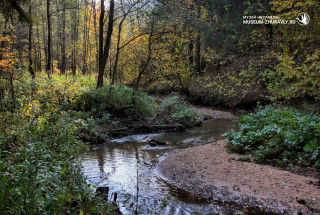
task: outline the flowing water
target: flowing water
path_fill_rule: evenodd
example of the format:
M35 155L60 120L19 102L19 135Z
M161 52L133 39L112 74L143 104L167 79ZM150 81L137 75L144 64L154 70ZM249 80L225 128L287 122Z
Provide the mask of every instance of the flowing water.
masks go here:
M88 178L89 182L96 186L109 186L111 192L117 192L120 209L123 214L132 214L138 205L139 214L166 214L170 215L179 214L218 214L222 211L228 214L234 209L211 204L200 198L192 195L182 190L167 183L159 174L156 167L159 162L164 155L174 149L179 149L206 144L215 140L222 139L221 135L232 127L232 121L221 119L203 123L201 126L192 128L186 132L134 135L118 139L113 139L110 143L92 148L89 152L84 155L82 163L84 172ZM153 147L148 145L149 139L156 139L160 141L165 141L166 145ZM162 203L164 199L168 204L165 208ZM138 191L138 204L136 200L137 196Z

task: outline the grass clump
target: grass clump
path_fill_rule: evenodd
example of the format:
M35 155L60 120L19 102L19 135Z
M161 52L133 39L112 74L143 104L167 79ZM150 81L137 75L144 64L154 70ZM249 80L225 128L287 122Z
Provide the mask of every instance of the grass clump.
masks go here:
M314 165L318 168L320 168L320 119L319 115L304 112L291 108L279 108L271 106L268 106L264 108L260 108L257 112L242 116L238 118L235 124L239 129L239 131L232 130L225 134L227 137L227 141L232 144L232 150L252 156L255 161L259 162L276 163L280 165L297 164L304 166Z

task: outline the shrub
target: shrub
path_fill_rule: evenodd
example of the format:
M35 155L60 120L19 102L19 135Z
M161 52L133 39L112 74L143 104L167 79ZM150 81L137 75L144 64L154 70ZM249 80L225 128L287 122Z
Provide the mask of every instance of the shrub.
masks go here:
M296 57L287 53L277 56L279 63L275 66L274 70L267 70L264 75L266 80L268 80L268 89L271 94L271 99L276 100L290 100L309 97L318 100L320 99L320 90L319 92L320 84L320 59L319 61L320 52L318 49L311 54L307 54L304 61L300 62L294 58ZM286 46L285 50L289 48Z
M21 133L19 147L11 148L10 152L6 150L10 146L15 143L14 138L0 136L0 155L2 159L0 161L0 187L1 191L0 200L0 214L73 214L90 213L97 214L100 212L110 213L113 209L109 203L105 201L99 201L98 197L90 186L87 185L86 180L82 173L80 164L77 161L77 155L85 149L85 145L81 142L77 140L75 136L78 125L74 123L74 119L70 117L65 113L48 113L35 119L26 127L20 130Z
M157 105L153 98L144 93L135 91L131 88L122 85L120 86L105 86L96 90L90 90L83 93L77 98L72 106L72 108L76 110L87 111L91 111L92 114L111 113L117 116L129 116L141 118L147 118L152 117L154 113L157 109Z
M66 76L53 76L52 79L44 78L37 78L31 81L19 82L15 85L15 96L11 98L7 91L0 102L0 191L0 214L113 214L114 208L111 203L104 200L97 195L93 188L88 185L77 160L78 156L86 147L84 143L78 140L77 135L83 130L91 131L93 122L88 113L84 112L69 111L70 104L73 104L77 94L83 92L84 88L89 89L93 85L89 77L75 77L71 79Z
M276 159L280 159L280 163L287 162L302 163L298 161L304 160L320 168L320 118L318 115L310 113L306 113L290 108L279 108L268 106L265 108L260 108L256 113L252 113L238 118L235 125L239 128L238 132L232 130L224 135L228 136L227 141L232 144L233 148L237 151L243 153L247 153L253 156L257 161L268 161Z
M159 108L159 112L156 114L156 118L162 122L165 123L175 122L182 123L186 124L194 121L197 119L197 115L194 109L188 106L186 102L182 100L179 96L174 96L170 97L167 97L161 104Z

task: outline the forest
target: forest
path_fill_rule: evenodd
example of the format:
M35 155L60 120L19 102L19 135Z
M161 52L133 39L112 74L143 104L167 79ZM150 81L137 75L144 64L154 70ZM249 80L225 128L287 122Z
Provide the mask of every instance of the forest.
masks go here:
M320 214L320 2L315 0L122 0L1 0L0 7L0 214L192 214L198 212L206 214ZM232 164L227 172L221 167L221 179L213 173L221 166L209 164L216 155ZM231 178L251 174L245 171L255 172L248 186ZM264 182L260 167L273 173L270 183ZM118 171L124 171L124 175L116 175L117 165L129 164ZM254 187L259 177L267 187ZM278 180L292 192L279 190ZM112 194L100 192L102 187L109 187ZM151 178L156 178L158 185L146 183ZM88 160L97 162L98 167L88 166ZM231 191L223 196L223 189L229 186ZM136 187L124 190L118 184ZM121 180L134 177L130 183ZM106 174L98 180L93 177ZM114 155L118 151L122 151L122 155ZM219 184L215 180L228 181ZM180 177L188 178L182 183ZM200 161L199 168L193 167ZM290 173L290 179L284 177Z

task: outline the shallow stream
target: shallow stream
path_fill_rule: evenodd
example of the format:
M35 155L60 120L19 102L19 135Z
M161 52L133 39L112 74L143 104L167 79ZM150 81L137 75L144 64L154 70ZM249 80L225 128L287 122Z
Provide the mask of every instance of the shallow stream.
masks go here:
M172 150L185 148L204 144L221 139L221 135L232 127L232 120L220 119L204 123L200 126L185 131L187 132L134 135L118 139L114 139L109 143L99 146L93 147L89 152L84 155L82 162L84 171L90 183L96 186L106 186L110 187L110 192L118 192L118 203L123 214L132 214L136 207L137 190L138 192L138 208L139 214L166 214L170 215L181 214L218 214L222 211L227 214L232 214L233 209L219 206L215 204L211 204L200 198L187 193L182 190L167 183L160 175L157 170L157 165L163 156ZM162 146L149 146L148 141L154 139L167 142ZM165 207L161 206L164 198L168 205Z

